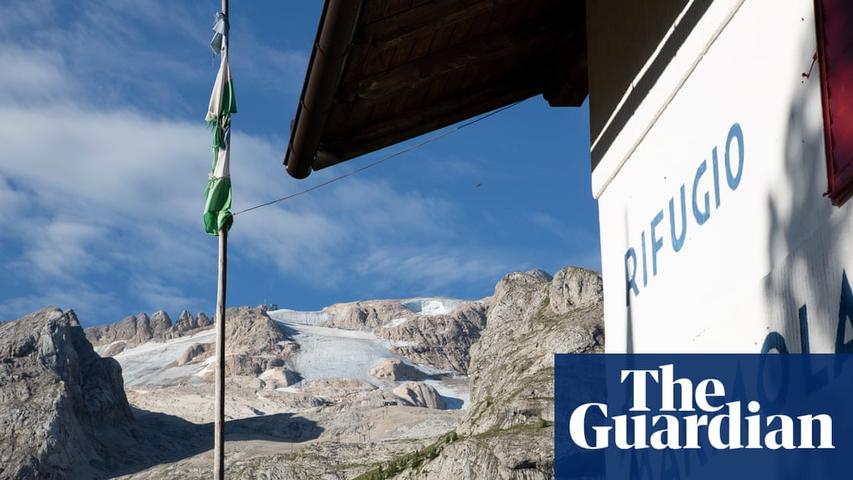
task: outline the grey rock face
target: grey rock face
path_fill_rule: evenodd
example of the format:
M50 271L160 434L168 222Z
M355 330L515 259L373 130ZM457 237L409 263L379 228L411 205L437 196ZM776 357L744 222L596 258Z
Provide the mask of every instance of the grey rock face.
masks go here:
M213 324L212 320L203 312L198 312L196 319L196 324L198 328L203 328L209 326Z
M257 308L245 307L226 309L226 333L228 353L270 353L282 351L285 343L291 340L276 322L269 318L265 311Z
M159 310L150 317L150 326L152 338L160 338L172 328L172 321L168 314L164 310Z
M123 342L125 346L132 346L150 340L153 336L150 319L146 313L139 313L141 314L129 316L114 324L100 326L87 328L85 331L87 337L92 344L96 346L107 345L116 342ZM120 353L120 349L113 354Z
M329 313L331 320L327 326L352 330L370 330L381 327L394 319L401 318L414 318L414 314L397 301L387 300L376 300L376 301L335 304L326 308L325 312Z
M393 394L405 401L409 405L419 407L437 409L446 409L447 407L444 400L434 387L426 384L414 382L406 382L393 389Z
M294 385L302 380L302 377L297 373L285 367L272 369L269 373L262 377L262 379L266 387L274 389L284 387L288 387Z
M48 308L11 322L0 324L0 446L0 477L19 479L100 478L110 462L108 440L118 432L127 435L134 421L123 388L120 366L115 360L98 356L86 338L73 312L64 313L54 308Z
M600 302L603 292L603 286L601 276L596 272L580 268L562 269L555 277L551 284L549 293L550 297L550 305L553 312L557 314L566 314L575 308L594 304Z
M452 371L463 374L467 373L470 360L470 349L480 336L481 330L485 327L487 306L482 302L465 302L449 314L424 316L415 316L410 320L392 328L381 328L374 330L375 334L392 342L394 352L417 363L429 365L439 369Z
M147 314L142 313L129 316L114 324L104 325L85 329L85 333L89 341L95 346L113 345L108 349L111 355L118 354L126 348L151 340L154 336L151 319ZM163 316L157 316L157 330L162 331Z
M169 315L161 309L150 316L144 313L129 316L118 322L111 324L87 328L85 330L86 336L95 347L99 347L99 353L103 356L114 356L129 348L151 340L166 340L193 333L196 329L205 328L211 325L212 321L201 311L195 319L187 310L182 311L177 322L173 324Z
M226 309L226 336L228 340L225 359L226 375L247 375L256 376L270 369L279 368L284 366L288 357L298 351L298 347L284 331L281 326L269 318L264 309L247 307Z
M604 343L601 279L595 272L567 266L552 278L539 272L510 273L497 284L494 295L489 301L488 319L477 343L472 346L469 371L471 386L471 404L466 418L457 429L461 439L445 447L439 456L419 468L405 471L397 479L435 479L440 480L486 478L510 480L553 480L553 353L558 352L571 353L602 352Z
M370 375L378 379L392 382L406 380L412 380L416 381L426 378L426 374L418 368L396 359L384 359L375 365L370 371Z
M106 346L100 354L104 357L112 357L119 354L126 349L127 345L127 341L116 341Z
M549 273L541 269L533 269L524 273L527 275L539 279L550 282L554 278Z
M202 344L196 343L189 346L175 362L176 367L202 361L213 354L215 344L209 343Z
M445 446L438 457L420 468L407 470L393 478L397 480L421 480L425 479L458 480L490 479L511 480L550 480L554 479L551 439L535 430L507 433L465 438ZM553 429L543 429L553 434Z
M515 273L505 276L497 285L489 313L488 324L479 341L472 349L471 374L472 417L460 427L460 433L478 434L494 429L506 429L529 423L553 421L553 353L603 352L603 299L596 285L600 285L600 275L587 270L568 267L558 272L551 281L525 273ZM585 297L583 304L571 304L578 297L567 293L551 297L551 292L568 292L574 291L598 291L598 296Z
M187 310L183 310L180 315L178 321L174 323L173 329L174 331L182 333L189 331L198 327L196 320L193 317Z
M470 347L479 337L480 330L485 326L487 307L485 303L477 301L463 303L448 314L434 315L419 315L408 309L398 301L380 300L381 301L359 302L332 305L323 311L332 319L326 323L327 326L354 330L367 330L391 342L395 353L418 363L432 366L439 369L465 374L468 368Z

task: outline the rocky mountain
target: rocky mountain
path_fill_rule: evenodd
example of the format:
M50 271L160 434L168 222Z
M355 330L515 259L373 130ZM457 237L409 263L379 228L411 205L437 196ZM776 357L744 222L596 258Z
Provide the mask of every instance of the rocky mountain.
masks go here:
M604 342L601 277L596 272L570 267L561 270L553 278L541 271L508 274L497 284L494 295L490 300L486 327L471 350L470 376L471 388L471 406L456 429L416 455L393 459L359 477L365 480L386 479L488 479L553 480L553 427L554 413L553 356L555 352L576 353L603 352Z
M287 359L299 350L299 345L289 336L285 333L285 329L270 318L262 308L239 307L226 309L226 375L243 375L256 376L268 371L280 371L284 375L283 368Z
M478 301L432 298L364 301L333 305L315 313L243 307L227 309L226 402L227 475L232 478L326 479L330 480L425 479L488 479L549 480L553 478L553 352L597 352L603 349L601 278L595 272L567 267L552 277L543 271L508 274L498 283L492 296ZM73 315L49 308L0 327L0 478L56 478L209 479L211 459L214 331L207 316L182 312L174 324L165 312L134 315L111 325L82 330Z
M87 341L73 311L65 312L48 307L18 320L0 324L0 446L0 478L95 478L109 464L107 439L119 434L128 435L133 419L123 388L120 365L115 360L99 358Z
M181 313L178 321L174 325L168 314L160 309L149 317L145 312L129 316L114 324L92 327L85 329L86 336L95 347L108 346L100 351L106 356L113 356L128 348L152 340L161 340L178 337L194 330L208 327L213 324L209 317L203 312L199 312L195 319L186 309Z
M480 331L485 327L487 306L486 302L441 301L441 299L413 299L400 301L388 300L335 304L323 310L325 320L322 324L331 327L355 330L365 330L389 341L394 352L417 363L428 365L438 369L452 371L462 374L467 374L470 347L479 337Z

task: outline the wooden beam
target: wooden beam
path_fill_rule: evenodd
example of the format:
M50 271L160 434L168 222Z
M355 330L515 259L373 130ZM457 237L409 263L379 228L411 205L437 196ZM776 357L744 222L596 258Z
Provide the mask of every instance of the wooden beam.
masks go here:
M340 136L341 140L326 142L322 148L327 153L325 162L315 162L314 169L320 169L356 157L443 127L541 93L540 74L527 68L520 68L514 74L487 85L479 85L423 108L418 108L382 122L368 125L359 130Z
M543 96L551 107L580 106L586 97L588 90L588 81L585 21L581 18L561 41L557 51L549 61L551 67L550 72L546 74L546 81L543 87Z
M448 0L437 0L366 25L360 30L359 35L362 41L372 44L376 48L390 48L405 40L412 38L430 34L440 28L483 15L498 6L520 0L478 0L474 1Z
M358 80L355 84L344 85L342 94L337 100L373 103L386 100L402 91L416 89L435 79L466 68L473 68L508 57L519 56L529 57L531 51L537 56L551 57L554 52L541 50L547 49L552 50L560 32L559 25L566 19L558 18L536 18L523 24L512 30L492 32L466 42L441 51L434 52L427 56L409 63L402 64L390 70Z
M388 4L388 0L350 0L353 1L362 1L362 22L367 23L371 23L380 20Z

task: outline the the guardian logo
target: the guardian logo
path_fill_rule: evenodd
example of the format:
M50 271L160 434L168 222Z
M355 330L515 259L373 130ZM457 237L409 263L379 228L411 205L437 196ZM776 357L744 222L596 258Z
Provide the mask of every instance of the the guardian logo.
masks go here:
M581 404L572 410L568 419L568 431L570 439L579 448L589 450L605 449L614 446L621 450L649 449L660 450L701 449L704 444L718 450L747 449L791 450L800 449L834 449L833 436L833 418L825 413L798 415L794 417L782 414L765 414L759 401L725 401L727 394L725 384L717 378L706 378L696 382L688 378L675 378L675 369L671 363L654 369L621 369L619 384L631 389L629 413L608 417L607 403L590 402ZM651 406L648 398L653 389L657 389L653 397L660 400Z
M850 478L853 443L853 354L559 354L555 356L554 423L555 479L646 480L714 480L738 478L786 480Z

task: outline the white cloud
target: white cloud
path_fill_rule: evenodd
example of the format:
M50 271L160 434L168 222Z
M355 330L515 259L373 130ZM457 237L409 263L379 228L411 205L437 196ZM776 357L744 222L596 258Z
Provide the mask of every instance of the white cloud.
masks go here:
M146 308L182 308L200 300L184 293L181 286L211 275L216 244L201 231L202 192L210 162L210 131L198 123L154 117L129 109L106 109L80 105L66 98L63 102L23 106L9 101L0 105L0 139L6 159L0 167L0 194L18 207L5 213L8 222L20 226L15 230L24 252L12 262L13 270L37 283L38 293L5 302L5 312L42 298L71 299L57 294L55 285L76 282L81 290L96 291L95 284L86 282L86 274L107 274L129 279L126 288ZM237 217L232 237L232 257L265 265L315 286L333 286L359 275L366 281L389 287L398 282L425 288L474 280L502 268L466 252L440 253L440 243L454 240L453 206L445 200L401 190L384 181L352 178L314 194ZM266 139L234 132L232 169L236 211L307 186L287 178L280 163L281 150ZM339 171L316 173L311 182L319 182ZM101 304L106 297L90 294L87 305ZM437 244L431 252L419 252L420 245ZM9 181L22 188L13 190Z
M232 48L235 52L233 59L234 72L240 72L237 81L241 83L246 80L266 91L278 91L284 93L299 93L301 88L308 62L308 56L306 52L294 50L280 50L261 43L252 36L238 37L232 44Z
M7 299L0 300L0 320L10 320L30 312L49 306L55 306L65 310L73 309L78 312L96 312L106 318L114 318L118 319L125 315L118 307L117 299L112 292L100 292L84 284L80 284L76 289L61 288L48 285L34 293ZM85 317L80 320L85 322Z
M204 300L191 293L198 284L207 285L215 273L215 242L201 230L202 193L210 163L210 133L203 123L158 115L157 104L184 101L174 85L202 83L207 90L211 75L148 46L151 29L193 39L189 48L206 49L209 25L186 20L199 14L200 7L176 2L82 2L74 19L60 18L52 1L16 6L12 16L0 18L0 62L5 62L0 80L0 203L0 222L14 227L0 230L0 240L21 250L4 268L33 287L28 293L0 298L0 318L15 316L48 304L77 309L84 321L88 312L105 321L128 314L120 306L134 301L135 310L198 308ZM405 189L383 180L351 178L318 192L237 217L231 239L230 259L255 264L257 275L285 277L324 288L357 282L360 290L407 288L427 293L505 273L509 266L500 252L484 250L460 238L454 205L441 197ZM281 167L282 142L234 131L232 170L236 211L290 193L342 173L348 166L315 173L306 183L292 181ZM247 54L240 60L247 81L286 92L298 91L307 57L303 52L275 50L246 34L240 41ZM25 42L7 33L13 28L30 29ZM133 22L141 22L149 28L145 33Z
M58 54L46 50L32 49L25 50L17 46L0 44L0 63L3 73L0 77L0 90L3 96L20 99L43 99L61 93L66 90L68 86L67 81L61 73L63 61Z
M208 46L215 11L219 4L146 0L80 0L70 9L60 0L29 0L6 6L0 19L0 59L10 63L1 65L0 86L13 88L8 91L0 90L0 101L9 96L18 101L44 97L46 92L72 88L74 96L88 104L106 107L124 107L129 105L149 111L192 114L197 105L187 100L185 93L210 89L217 64ZM257 37L248 24L232 44L233 56L238 85L289 94L298 91L307 65L307 53L300 50L275 48Z
M26 195L21 192L14 190L9 182L0 171L0 207L0 224L5 225L11 225L14 220L19 216L27 211L29 203ZM0 228L0 239L12 233L9 228Z
M60 218L45 224L23 224L30 232L28 246L22 260L23 269L37 276L47 276L53 281L60 281L67 282L76 276L84 274L90 270L103 267L98 259L91 253L94 242L102 235L106 233L104 229L81 223L65 221Z
M512 263L500 252L474 248L465 249L446 246L430 247L426 245L416 247L397 247L373 250L356 264L355 268L361 276L373 278L384 286L400 284L418 294L433 294L437 291L446 289L450 286L468 283L475 283L485 278L496 280L500 275L513 270Z
M160 282L158 278L144 277L137 277L131 280L131 287L134 289L136 296L142 300L139 310L144 311L149 311L163 310L173 312L179 312L192 306L200 304L201 300L184 294L181 288L173 285L166 285Z

